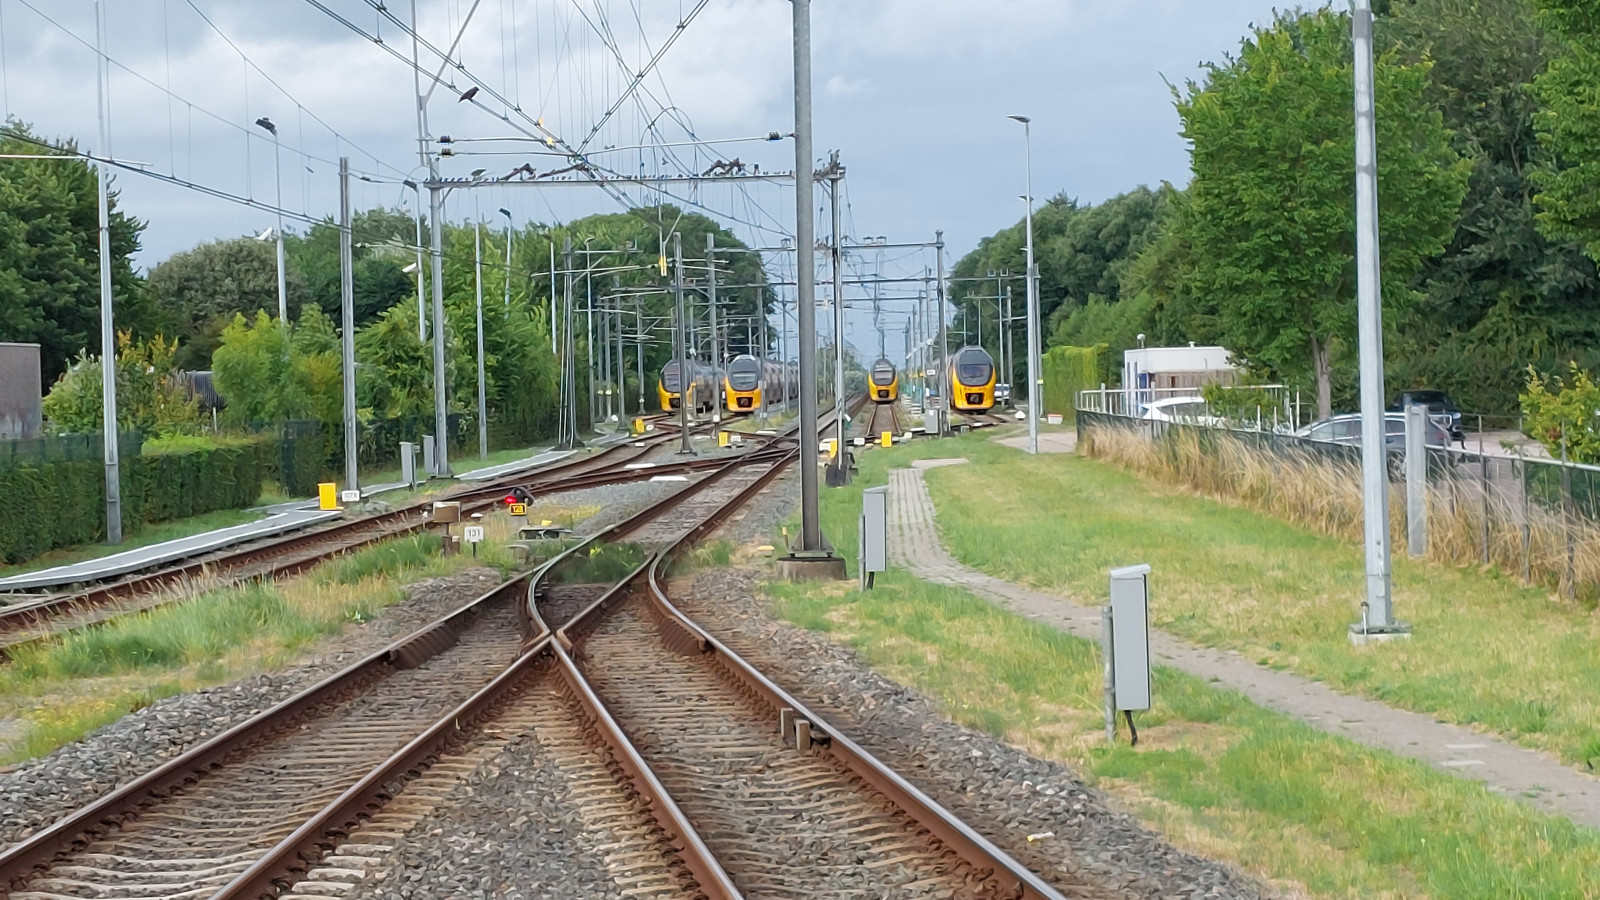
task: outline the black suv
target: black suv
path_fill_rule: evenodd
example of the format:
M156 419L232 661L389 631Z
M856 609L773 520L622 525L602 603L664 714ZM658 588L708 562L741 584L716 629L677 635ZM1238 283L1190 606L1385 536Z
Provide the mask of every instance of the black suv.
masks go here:
M1402 412L1408 403L1427 406L1431 417L1441 419L1447 416L1449 421L1448 429L1451 440L1457 442L1464 442L1464 432L1462 428L1462 414L1455 402L1444 391L1425 389L1416 389L1402 392L1389 406L1390 412Z

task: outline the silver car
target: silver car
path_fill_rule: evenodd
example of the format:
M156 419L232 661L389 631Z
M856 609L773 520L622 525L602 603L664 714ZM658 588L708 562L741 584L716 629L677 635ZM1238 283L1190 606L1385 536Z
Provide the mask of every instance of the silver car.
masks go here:
M1362 437L1362 421L1359 413L1337 415L1325 420L1315 422L1295 432L1295 436L1305 439L1350 445L1359 445ZM1405 424L1404 413L1385 413L1385 439L1386 449L1392 452L1403 452L1405 447ZM1449 446L1451 440L1448 425L1433 417L1429 417L1425 440L1426 446L1433 448L1444 448Z

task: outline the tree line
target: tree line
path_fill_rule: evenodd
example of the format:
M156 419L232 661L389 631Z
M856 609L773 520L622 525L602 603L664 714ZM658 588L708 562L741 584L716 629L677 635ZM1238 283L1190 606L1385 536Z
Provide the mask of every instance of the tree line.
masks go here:
M1378 5L1375 27L1380 231L1387 381L1391 388L1432 387L1450 391L1466 410L1513 413L1533 380L1568 368L1600 366L1600 146L1600 102L1600 3L1595 0L1394 0ZM1354 406L1356 391L1352 25L1344 11L1326 7L1279 13L1194 81L1172 87L1183 136L1190 145L1192 175L1188 186L1139 187L1095 206L1055 196L1034 215L1043 314L1050 346L1105 346L1114 360L1143 333L1149 345L1223 344L1260 380L1288 382L1315 392L1321 413ZM985 239L954 268L957 277L1024 271L1021 222ZM993 322L993 286L958 282L951 295L967 315L982 307Z
M209 241L169 257L142 276L130 263L146 224L128 215L112 195L114 293L119 334L117 372L120 424L159 434L200 427L200 401L186 372L208 369L226 406L218 418L239 427L306 419L337 428L342 419L339 228L329 219L285 236L288 322L278 322L277 269L274 244L248 236ZM482 240L486 390L491 427L511 440L533 440L554 430L557 404L557 359L551 348L550 298L565 298L566 268L572 267L579 401L586 409L585 377L598 366L599 347L589 347L586 303L623 312L628 377L615 387L638 397L636 331L645 327L644 363L647 382L672 354L667 327L672 305L671 278L657 263L670 232L681 232L687 257L703 257L707 234L714 234L719 249L743 250L740 240L705 216L662 205L588 217L564 224L476 229L471 223L446 223L442 235L449 409L468 414L476 409L476 240ZM51 161L0 164L0 331L6 340L40 342L48 421L58 432L99 430L100 398L99 291L95 172L83 160ZM416 220L399 209L370 209L352 216L358 405L364 441L388 443L433 415L432 343L419 338ZM719 253L719 314L751 318L775 301L758 254ZM12 121L0 133L0 149L39 153L43 145L23 124ZM729 353L754 352L743 326L730 329ZM431 259L424 253L421 287L431 321Z

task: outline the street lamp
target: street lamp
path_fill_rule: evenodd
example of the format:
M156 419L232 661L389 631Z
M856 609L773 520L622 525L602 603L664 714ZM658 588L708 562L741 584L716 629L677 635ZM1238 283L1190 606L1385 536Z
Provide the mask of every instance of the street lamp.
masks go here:
M514 236L514 223L511 211L506 208L499 208L499 212L507 218L507 242L505 272L504 304L508 309L511 296L512 243Z
M416 276L417 292L419 333L419 343L425 343L427 339L427 319L424 288L423 233L423 219L422 202L420 184L409 178L403 181L403 185L412 189L415 195L416 227L415 251L416 257L414 268L408 267L404 270L409 274L414 272Z
M274 123L267 117L260 117L254 123L270 133L274 140L274 161L277 205L276 250L278 311L279 322L287 322L285 254L283 240L281 177L279 132Z
M1022 124L1024 128L1026 168L1026 193L1023 198L1026 205L1026 288L1028 400L1027 416L1029 436L1029 453L1038 454L1038 427L1040 408L1040 361L1038 277L1033 244L1031 180L1031 117L1012 114L1009 118Z

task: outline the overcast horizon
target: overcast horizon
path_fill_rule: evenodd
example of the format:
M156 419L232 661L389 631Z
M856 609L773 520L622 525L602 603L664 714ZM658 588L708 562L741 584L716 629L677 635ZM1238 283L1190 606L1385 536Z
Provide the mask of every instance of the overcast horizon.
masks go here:
M1037 204L1059 193L1095 203L1140 185L1186 184L1190 171L1169 86L1198 76L1200 64L1233 52L1252 24L1272 16L1266 0L1230 0L1202 5L1180 0L887 0L871 4L816 0L813 5L815 151L820 163L836 147L847 169L845 235L927 242L942 228L950 266L986 235L1021 219L1024 179L1023 130L1008 114L1033 118L1033 192ZM410 38L365 0L326 0L348 25L304 2L226 0L130 0L108 7L112 154L219 191L274 202L273 142L254 120L267 116L280 128L283 207L317 220L337 211L336 156L385 184L356 183L354 207L411 206L411 193L397 182L419 171ZM462 36L458 59L487 86L472 103L438 87L428 107L430 133L462 138L535 132L534 120L575 146L592 132L596 159L620 172L702 171L717 159L739 159L768 171L793 169L792 143L731 142L793 129L789 4L776 0L711 0L690 23L633 97L597 131L594 126L644 65L696 3L485 0ZM0 0L0 96L5 112L48 138L69 138L96 150L93 6L87 1ZM271 213L132 173L118 175L122 210L148 222L137 264L146 267L203 241L259 233L274 224ZM769 183L674 188L754 245L771 245L793 229L792 189ZM505 205L521 223L559 221L622 208L597 187L509 188L482 190L475 204L486 221ZM443 174L458 178L481 166L493 177L526 162L544 171L565 163L527 154L524 143L491 145L495 155L444 160ZM420 32L434 46L448 47L471 4L461 0L420 0ZM894 254L885 271L914 272L933 262L930 254ZM708 148L675 147L651 152L611 149L694 139L728 141ZM475 215L471 192L459 192L446 214L457 222ZM818 237L829 232L827 210L818 191ZM471 83L459 72L445 76L463 89ZM651 196L636 188L627 195L639 203Z

